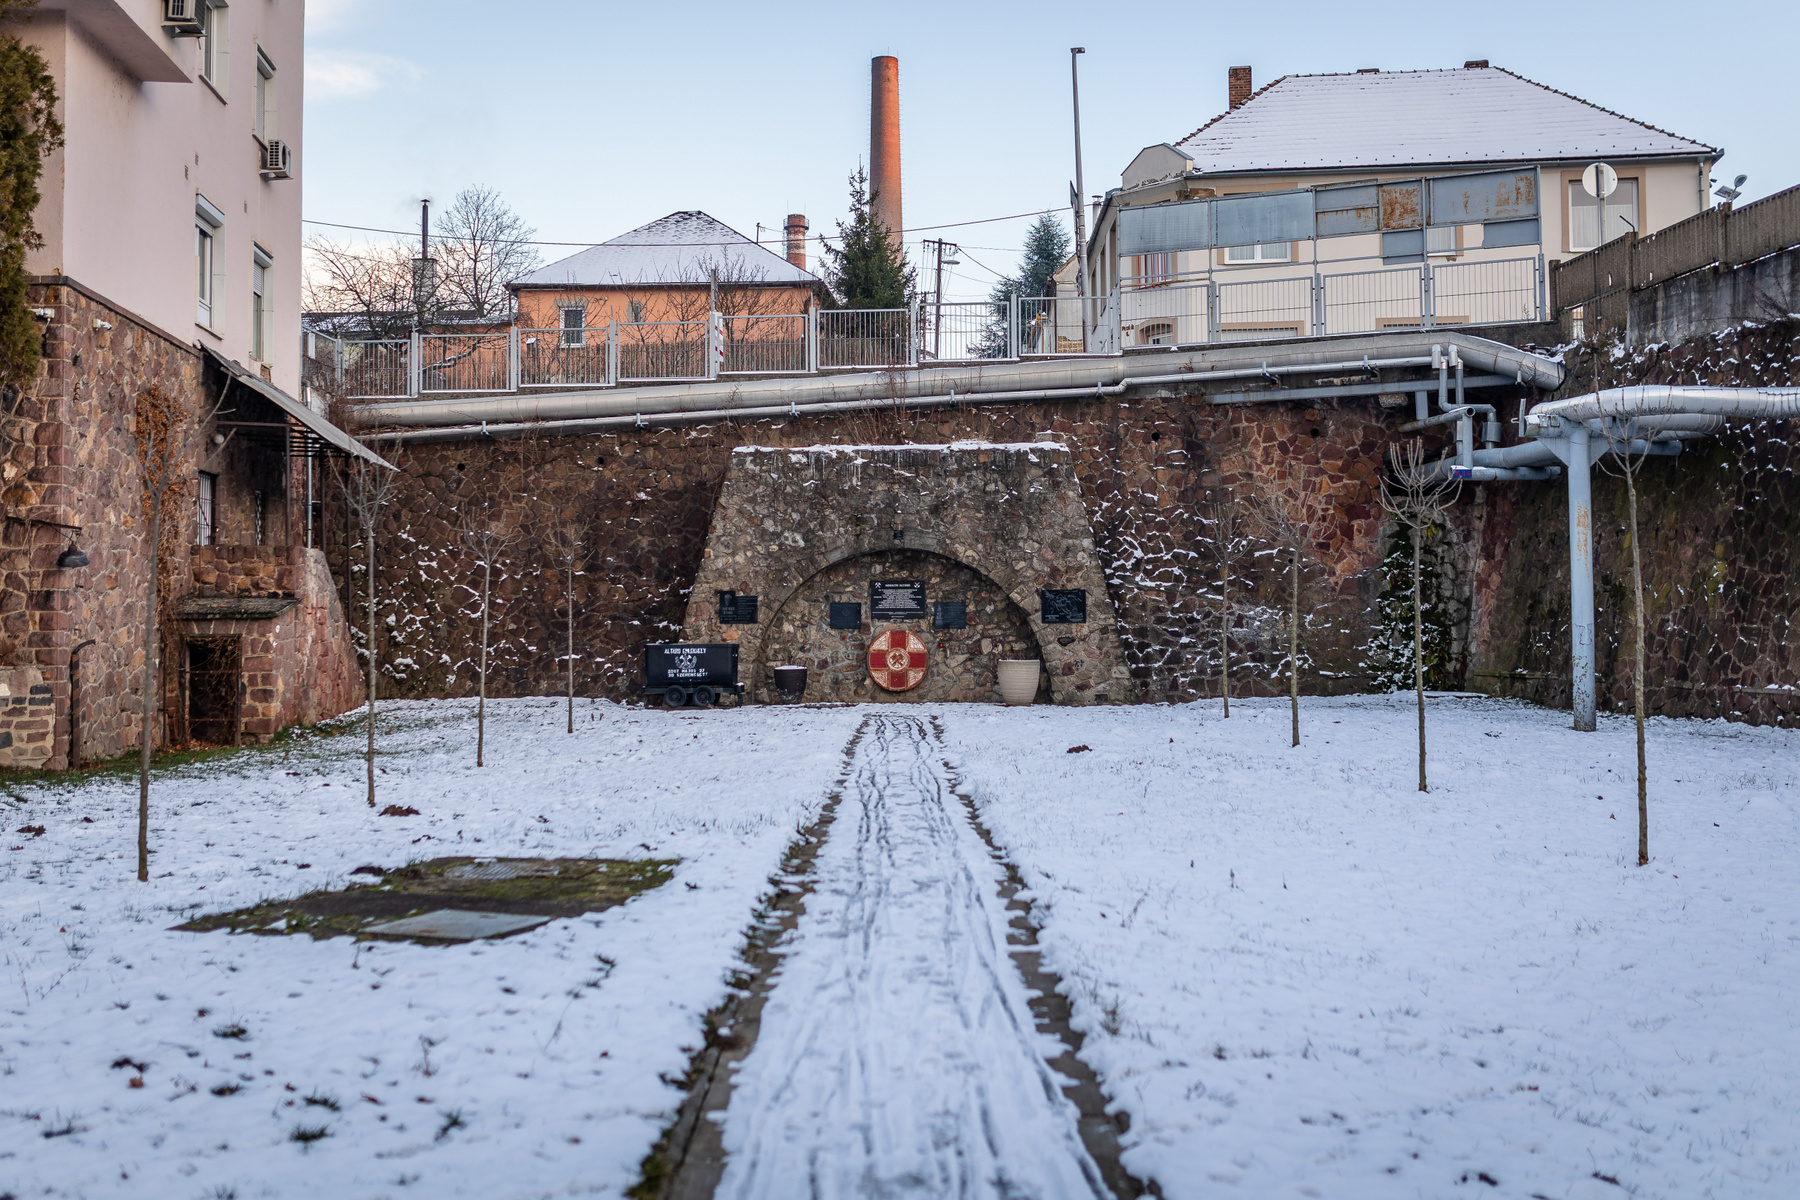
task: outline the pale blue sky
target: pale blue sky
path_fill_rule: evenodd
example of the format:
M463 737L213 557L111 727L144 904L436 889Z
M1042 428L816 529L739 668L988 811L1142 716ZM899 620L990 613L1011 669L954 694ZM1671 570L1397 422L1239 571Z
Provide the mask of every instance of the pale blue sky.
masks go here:
M1141 146L1182 137L1225 108L1227 66L1250 63L1258 86L1289 73L1455 67L1474 57L1726 151L1717 176L1750 175L1745 201L1800 182L1800 134L1795 128L1793 49L1800 37L1800 5L1766 0L1725 5L1692 3L1324 4L1314 0L1230 5L903 2L884 5L671 3L622 5L553 0L308 0L304 210L309 219L416 229L418 199L445 200L467 184L494 185L546 240L600 241L678 209L701 208L748 235L798 210L826 233L845 208L846 176L866 157L869 57L885 53L900 57L905 220L909 229L1062 206L1073 171L1067 47L1081 44L1085 180L1090 194L1118 185L1118 173ZM1011 270L1024 219L944 231L969 249L947 293L983 295L995 271Z

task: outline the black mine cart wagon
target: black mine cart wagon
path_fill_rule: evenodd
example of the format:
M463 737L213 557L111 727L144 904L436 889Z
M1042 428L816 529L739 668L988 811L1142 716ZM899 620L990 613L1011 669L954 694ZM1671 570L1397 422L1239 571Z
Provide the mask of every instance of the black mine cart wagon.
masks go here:
M739 647L733 643L716 644L648 644L645 648L645 696L661 696L663 704L672 708L685 706L708 707L725 694L735 694L741 706L744 686L738 679Z

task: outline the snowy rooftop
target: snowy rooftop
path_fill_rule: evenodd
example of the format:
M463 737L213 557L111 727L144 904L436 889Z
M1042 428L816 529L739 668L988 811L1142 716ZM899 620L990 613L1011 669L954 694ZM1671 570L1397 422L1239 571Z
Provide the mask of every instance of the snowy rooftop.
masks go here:
M1499 68L1479 67L1448 70L1284 76L1261 90L1242 106L1219 116L1175 145L1194 159L1193 171L1211 173L1524 161L1716 155L1719 150L1620 115Z
M614 286L637 284L704 283L715 268L735 282L751 281L810 286L819 278L701 211L682 211L671 214L618 237L543 267L517 281L519 287Z

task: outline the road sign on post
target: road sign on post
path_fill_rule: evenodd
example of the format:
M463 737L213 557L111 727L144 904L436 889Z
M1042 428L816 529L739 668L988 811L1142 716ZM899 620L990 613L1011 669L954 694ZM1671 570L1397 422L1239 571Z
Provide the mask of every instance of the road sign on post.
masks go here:
M1583 172L1582 183L1588 194L1600 200L1607 198L1617 189L1618 177L1615 169L1605 163L1597 162L1588 166Z

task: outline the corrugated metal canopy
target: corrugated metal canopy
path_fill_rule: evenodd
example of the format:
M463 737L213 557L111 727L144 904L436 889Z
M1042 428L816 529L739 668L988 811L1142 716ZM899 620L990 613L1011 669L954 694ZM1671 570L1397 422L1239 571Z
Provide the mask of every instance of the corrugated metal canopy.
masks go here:
M1604 109L1498 68L1479 67L1450 70L1286 76L1174 145L1194 159L1193 171L1211 174L1471 163L1717 155L1718 150Z
M234 382L241 384L276 406L296 425L303 440L324 443L327 448L393 470L391 464L302 402L209 347L203 347L208 358Z
M790 263L786 258L740 234L704 212L682 210L606 242L547 265L517 281L516 287L542 287L706 284L713 269L730 274L734 283L755 282L809 286L821 282L817 276Z

